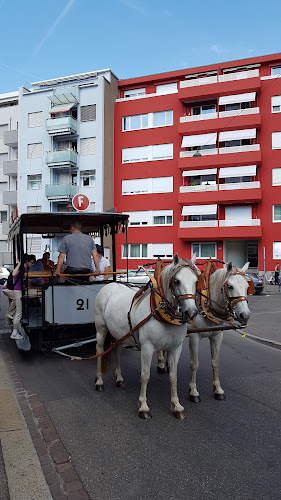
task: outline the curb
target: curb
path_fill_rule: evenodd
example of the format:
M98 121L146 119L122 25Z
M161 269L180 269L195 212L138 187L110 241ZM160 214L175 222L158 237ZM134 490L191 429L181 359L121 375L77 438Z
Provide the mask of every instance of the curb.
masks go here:
M42 483L44 483L49 494L48 496L40 496L35 494L34 489L24 496L27 498L34 498L37 500L89 500L89 497L80 480L71 461L71 457L65 448L44 406L35 394L25 390L12 361L7 351L4 340L0 340L0 371L2 377L3 368L10 379L10 387L19 412L23 421L37 461L37 466L41 473L41 477ZM5 457L5 451L3 448L3 455L8 481L8 485L10 493L10 500L17 500L24 497L21 489L21 495L15 496L11 495L9 478L7 470L7 465ZM29 468L25 474L30 477L31 472ZM15 445L15 455L19 453ZM14 475L18 474L15 469ZM2 437L2 432L0 432L0 437ZM22 482L21 478L18 482ZM1 357L3 361L1 364Z
M281 351L281 343L276 341L271 340L249 334L246 332L239 332L238 330L234 330L241 336L242 334L246 336L245 337L257 342L268 346L276 349L280 349Z

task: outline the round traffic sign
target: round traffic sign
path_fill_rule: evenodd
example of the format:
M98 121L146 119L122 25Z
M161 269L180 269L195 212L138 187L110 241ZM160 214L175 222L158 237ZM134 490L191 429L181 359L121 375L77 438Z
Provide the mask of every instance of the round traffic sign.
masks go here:
M88 208L90 203L88 197L85 195L81 194L77 194L73 197L72 202L72 204L75 209L78 210L82 211L87 209Z

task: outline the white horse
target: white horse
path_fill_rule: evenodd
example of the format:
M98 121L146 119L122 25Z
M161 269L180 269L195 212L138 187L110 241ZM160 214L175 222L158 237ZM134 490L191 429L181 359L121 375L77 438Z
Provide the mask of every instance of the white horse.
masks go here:
M176 253L171 265L165 267L161 273L161 280L163 292L162 302L170 309L175 311L176 315L181 317L181 323L176 325L156 319L157 310L151 311L151 295L153 291L149 288L134 299L136 293L139 289L135 287L131 288L121 283L111 283L101 289L96 298L95 305L95 318L97 345L96 350L97 354L104 352L104 344L108 331L115 340L121 339L129 330L136 329L134 333L126 339L126 345L138 345L141 349L141 388L139 398L139 418L151 418L146 396L147 386L150 376L150 370L153 353L158 350L163 349L167 350L170 368L171 404L173 414L180 419L185 418L184 409L178 400L177 385L177 366L182 347L182 343L186 335L186 321L193 321L198 313L195 302L196 284L199 276L194 266L196 255L192 257L191 261L181 260ZM122 347L122 342L116 347L116 359L115 374L116 386L124 387L124 380L121 373L120 364L120 351ZM102 368L101 357L97 357L96 390L103 390Z
M245 264L242 269L233 268L232 263L228 263L224 268L216 270L210 277L210 307L213 314L218 317L223 318L230 314L235 319L242 325L246 325L249 319L250 315L247 298L247 292L249 285L244 273L247 271L249 263ZM219 375L219 354L223 336L223 331L208 331L207 329L216 326L214 322L200 314L198 314L193 324L187 326L187 331L189 339L191 378L189 385L189 395L192 402L200 402L200 396L196 384L196 376L199 365L198 355L199 347L199 343L202 338L209 338L210 344L212 368L213 372L213 391L215 399L220 400L225 400L226 396L220 384ZM158 372L163 373L165 365L164 357L162 351L158 355ZM191 330L196 329L201 330L198 332L189 332L189 328Z

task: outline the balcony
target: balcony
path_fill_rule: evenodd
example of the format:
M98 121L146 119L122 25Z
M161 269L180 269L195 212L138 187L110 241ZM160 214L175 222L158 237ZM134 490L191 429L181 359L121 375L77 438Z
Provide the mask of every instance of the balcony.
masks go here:
M3 204L6 205L17 205L17 191L15 190L13 191L3 191Z
M229 240L256 240L262 238L262 232L261 221L258 219L251 219L249 220L238 220L240 221L230 220L207 221L181 221L178 231L178 237L183 240L188 241L206 241ZM206 226L206 222L211 223L216 223L216 225L210 226ZM194 222L201 225L193 226L190 225L191 222L194 224Z
M179 168L183 170L191 167L195 169L200 168L239 165L261 165L261 153L259 144L252 144L254 145L243 146L239 146L224 148L217 148L206 150L200 150L201 156L194 157L195 151L184 151L180 152L180 157L178 163Z
M2 235L5 236L9 234L9 223L7 222L3 222L2 225Z
M5 131L4 134L3 138L3 142L6 146L13 147L17 147L18 145L18 130L12 130L8 131Z
M183 102L187 102L192 100L196 100L219 97L218 96L258 91L260 87L259 69L256 69L238 72L228 73L226 74L193 79L180 82L178 95L180 100Z
M48 166L51 167L62 166L60 165L66 166L70 165L71 166L76 166L77 164L77 152L69 149L67 150L55 151L47 152L45 158L45 160Z
M240 203L256 203L261 202L262 197L260 181L255 181L251 182L227 183L223 184L190 186L181 186L178 198L178 203L182 205L191 204L195 205L206 204L228 204L237 202Z
M16 176L18 171L18 160L11 160L7 161L4 161L3 164L3 174L10 176Z
M259 129L261 126L261 120L260 109L257 107L240 110L226 111L211 113L206 113L206 114L186 116L180 117L180 122L178 128L178 132L182 135L207 133L212 132L218 132L222 130L232 130L234 125L237 128L255 128ZM229 118L235 118L235 120L230 121Z
M78 193L79 189L80 188L76 185L70 184L61 184L57 185L54 184L50 185L46 185L45 188L45 196L50 200L56 201L57 200L67 200L71 197Z
M55 118L51 118L46 120L46 129L48 132L50 136L62 135L66 135L77 134L77 120L70 116L64 116L66 117Z

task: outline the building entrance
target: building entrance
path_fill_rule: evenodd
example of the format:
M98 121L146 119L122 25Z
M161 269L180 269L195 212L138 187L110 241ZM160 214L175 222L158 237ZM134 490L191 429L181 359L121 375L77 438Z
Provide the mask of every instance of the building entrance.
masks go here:
M253 241L242 240L240 241L224 241L224 262L231 262L237 267L241 268L246 262L250 262L249 267L252 271L258 271L258 241Z

